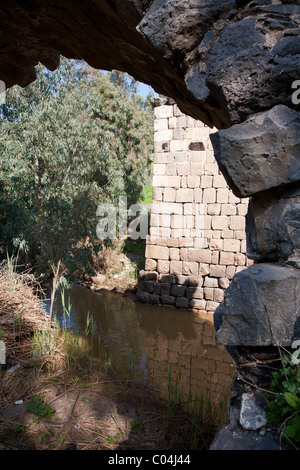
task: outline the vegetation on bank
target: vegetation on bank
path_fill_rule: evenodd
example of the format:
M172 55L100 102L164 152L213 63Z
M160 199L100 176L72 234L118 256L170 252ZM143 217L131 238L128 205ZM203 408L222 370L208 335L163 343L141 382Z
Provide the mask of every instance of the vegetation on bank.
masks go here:
M179 378L173 383L169 374L168 392L164 398L156 390L135 382L132 376L118 378L110 367L109 359L103 348L96 358L90 347L91 320L88 316L84 334L75 334L56 322L50 327L45 318L46 313L33 290L39 288L32 275L18 274L7 264L3 264L0 273L1 294L0 301L0 317L3 339L7 347L7 364L1 368L0 384L0 449L50 449L141 450L204 450L208 448L220 424L219 408L208 400L190 396L190 408L184 407L179 388ZM70 312L68 303L63 303L66 317Z
M18 253L19 264L31 269L42 282L53 277L57 284L93 270L93 262L104 245L96 238L97 208L100 204L109 203L118 208L119 196L127 196L128 206L139 201L145 196L144 188L149 185L153 147L153 112L149 99L142 99L137 93L137 82L118 71L107 74L95 70L80 62L62 59L61 66L53 73L41 66L37 66L37 81L23 89L15 87L6 92L6 105L1 106L0 133L1 168L0 173L0 249L3 257Z

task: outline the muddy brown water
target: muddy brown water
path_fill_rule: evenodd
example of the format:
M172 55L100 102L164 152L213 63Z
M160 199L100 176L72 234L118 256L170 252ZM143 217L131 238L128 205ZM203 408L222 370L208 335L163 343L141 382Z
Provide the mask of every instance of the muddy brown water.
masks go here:
M54 308L55 316L61 325L65 324L88 344L94 357L107 359L116 373L124 378L133 379L159 388L162 394L170 394L172 398L187 396L207 399L215 403L228 402L232 386L235 369L234 362L224 347L216 343L212 315L164 307L141 304L114 293L101 294L81 286L76 285L64 291L65 305L71 304L70 315L63 315L61 292L57 295ZM87 336L87 325L90 331Z

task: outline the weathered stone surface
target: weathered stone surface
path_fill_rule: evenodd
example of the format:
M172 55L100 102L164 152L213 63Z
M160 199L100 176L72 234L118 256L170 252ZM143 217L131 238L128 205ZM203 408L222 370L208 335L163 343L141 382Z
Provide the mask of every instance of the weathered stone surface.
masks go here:
M8 87L17 84L24 86L35 79L34 66L41 62L52 70L58 66L60 55L70 58L83 59L94 68L126 71L140 81L149 83L157 92L174 99L183 112L201 120L212 127L225 128L242 121L254 114L281 103L293 107L291 100L291 83L299 78L299 19L300 5L296 0L292 3L283 2L273 5L267 0L257 2L234 0L113 0L72 2L68 0L60 0L52 4L44 0L26 2L2 2L0 12L2 44L0 58L0 77Z
M250 430L257 430L266 425L267 424L266 415L265 411L261 407L255 400L254 394L250 393L243 393L241 398L240 421L241 426L245 429Z
M267 112L257 114L241 124L235 125L228 129L211 134L211 139L219 166L232 190L237 197L247 197L263 191L300 180L300 113L279 104Z
M268 433L263 436L254 431L250 432L241 430L229 425L225 425L218 431L210 447L210 450L280 450L281 448L280 444L272 433Z
M296 187L283 191L262 193L252 198L250 202L247 217L247 254L249 258L260 262L264 261L293 260L300 260L300 187Z
M283 266L273 263L262 263L253 265L235 275L229 287L226 291L224 300L216 310L214 316L217 342L230 346L238 345L251 346L260 346L279 345L289 347L294 339L300 338L300 332L298 327L300 314L300 270L290 266Z

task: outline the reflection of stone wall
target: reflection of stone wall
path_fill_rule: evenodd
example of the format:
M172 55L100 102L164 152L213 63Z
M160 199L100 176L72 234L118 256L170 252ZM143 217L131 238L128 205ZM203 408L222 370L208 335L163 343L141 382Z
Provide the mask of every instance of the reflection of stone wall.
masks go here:
M168 376L169 365L171 372L171 384L175 388L176 378L180 377L178 384L178 391L186 400L189 394L194 398L205 398L216 404L228 404L232 386L234 373L236 369L234 361L223 346L216 344L212 317L195 313L198 316L193 317L193 329L195 333L194 340L190 338L186 339L180 332L174 337L168 337L159 332L154 336L146 335L146 364L150 377L153 372L153 383L165 394L169 383Z
M183 114L176 105L164 98L156 99L155 116L155 153L153 169L153 201L151 210L150 231L147 241L145 270L141 273L137 300L153 303L170 304L180 308L191 308L213 312L223 299L224 291L228 286L234 274L244 269L249 263L246 257L245 217L248 206L248 200L235 197L218 168L209 137L215 131L201 122Z

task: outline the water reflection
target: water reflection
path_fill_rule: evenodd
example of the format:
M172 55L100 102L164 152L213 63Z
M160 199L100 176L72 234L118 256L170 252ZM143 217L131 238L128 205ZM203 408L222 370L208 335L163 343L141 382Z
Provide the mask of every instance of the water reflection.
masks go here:
M80 286L74 286L65 292L66 305L70 301L72 307L70 319L66 319L73 331L83 335L86 328L88 311L93 320L93 344L94 354L100 356L100 343L110 356L113 368L124 377L133 377L152 385L158 386L163 392L167 390L170 376L173 384L180 377L179 387L185 396L209 397L214 402L222 401L230 392L235 369L233 361L223 346L216 344L212 315L202 315L195 312L135 303L121 296L111 293L103 295ZM56 316L63 324L61 296L58 294L54 308Z

